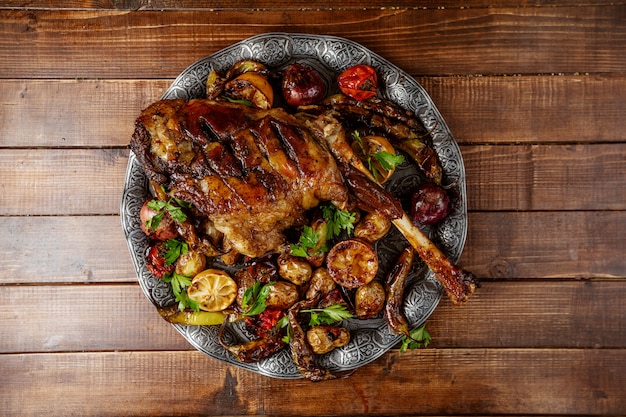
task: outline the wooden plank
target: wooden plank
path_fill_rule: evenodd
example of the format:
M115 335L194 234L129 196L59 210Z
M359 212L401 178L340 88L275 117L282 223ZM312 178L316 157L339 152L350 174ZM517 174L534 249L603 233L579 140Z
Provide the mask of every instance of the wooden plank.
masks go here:
M119 207L123 186L129 151L125 149L52 149L32 149L12 150L0 150L0 171L2 198L0 205L0 215L32 215L115 214L119 213Z
M244 2L236 0L208 1L186 0L126 0L122 1L92 0L75 0L71 1L53 0L44 0L30 1L26 4L21 0L5 0L3 3L4 7L15 9L92 9L115 10L196 10L200 9L219 10L239 10L243 8L253 9L301 11L306 10L331 10L355 9L362 10L367 8L382 9L386 8L405 9L459 8L458 0L439 0L435 2L428 0L346 0L330 4L325 1L285 0L256 0L252 2ZM547 6L552 7L581 6L581 2L575 1L551 0L527 0L521 1L505 0L497 1L472 1L471 8L500 7L530 7ZM601 3L591 1L583 4L592 4Z
M468 210L623 210L626 206L626 189L622 186L626 181L626 165L622 162L626 151L626 143L612 144L479 146L462 146L467 182ZM0 172L2 196L0 203L0 215L59 215L118 214L127 163L128 149L0 149ZM59 176L63 178L64 190L59 193L55 187Z
M456 140L461 144L502 143L616 142L625 140L626 124L621 109L626 108L626 98L620 91L626 91L626 79L620 75L580 75L473 77L417 77L418 81L424 86L449 126Z
M136 277L120 223L120 216L38 216L36 217L0 217L0 228L3 232L0 238L0 252L5 254L0 260L0 284L18 283L23 284L52 283L75 283L136 282Z
M578 212L484 212L470 213L467 241L459 263L483 279L544 278L550 279L571 278L580 279L597 278L620 279L626 277L626 262L623 255L626 251L626 244L623 237L626 233L626 212L622 211ZM131 283L137 280L117 216L66 216L0 217L0 253L4 254L0 259L0 284L73 283Z
M455 307L446 299L442 299L435 311L428 320L427 328L433 337L430 349L459 348L626 348L626 302L623 295L626 290L626 280L612 281L528 281L485 281L469 302L461 307ZM0 333L11 336L0 339L0 353L114 351L188 350L193 349L182 336L161 318L137 285L98 285L40 286L0 286Z
M428 349L417 352L387 354L384 359L362 367L347 378L312 385L309 381L271 379L230 366L216 366L215 362L196 352L139 352L1 355L0 362L3 378L0 401L6 416L107 415L125 415L131 408L134 415L273 415L296 416L321 415L353 415L530 414L557 414L619 415L626 409L626 349Z
M154 12L7 10L0 11L3 23L0 41L0 74L5 78L173 78L190 63L249 36L274 31L330 34L349 38L364 45L414 75L587 73L621 72L626 65L626 57L622 52L626 37L626 28L622 23L626 15L626 9L618 4L581 7L475 8L348 10L311 10L304 13L285 14L281 11L261 10L249 14L238 11L190 11L159 13Z
M188 350L193 349L176 330L162 319L137 285L88 285L54 286L29 285L25 286L0 286L0 316L6 320L0 326L3 334L12 336L0 339L0 353L20 352L106 351L177 350Z
M626 153L626 144L530 145L508 146L461 146L466 171L468 203L470 210L623 210L626 199L626 191L622 185L626 182L626 165L623 158Z
M621 254L626 253L626 243L623 238L625 232L625 212L603 211L583 212L532 212L470 213L468 236L462 257L459 262L479 276L486 278L575 278L579 279L598 278L624 278L626 274L626 261Z
M457 141L462 144L541 143L619 142L625 140L626 124L622 112L626 105L626 75L598 75L491 77L417 77L442 114ZM134 120L142 109L159 98L172 80L0 80L0 121L0 144L5 147L98 147L127 146L132 133ZM88 101L77 102L75 97L91 97Z
M98 147L127 146L134 129L134 122L140 111L159 98L172 81L120 80L0 80L0 121L0 146L5 147ZM85 100L77 100L76 97L85 97Z

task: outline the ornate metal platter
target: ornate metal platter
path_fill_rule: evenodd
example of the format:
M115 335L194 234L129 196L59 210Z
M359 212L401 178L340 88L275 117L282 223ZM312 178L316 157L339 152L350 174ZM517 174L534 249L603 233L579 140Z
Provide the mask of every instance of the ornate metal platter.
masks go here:
M413 78L383 58L354 42L337 37L302 34L268 33L243 40L194 63L182 72L165 92L161 98L195 98L204 96L207 75L212 70L225 71L241 59L257 60L271 67L280 69L294 62L300 62L315 68L325 79L332 92L335 77L346 68L359 63L369 64L376 69L381 83L380 92L383 96L414 112L431 132L434 147L444 167L444 181L453 185L454 211L442 222L425 231L451 260L458 261L465 242L467 227L464 166L460 151L444 120L426 92ZM144 254L150 242L139 227L139 212L143 203L150 195L148 181L139 163L131 152L128 163L121 205L121 222L140 285L147 298L156 306L174 305L174 298L168 285L151 274L145 266ZM335 372L351 370L375 360L400 341L401 337L390 332L383 317L366 320L348 319L346 325L352 333L351 343L318 358L320 364ZM217 326L189 326L173 325L191 345L212 358L274 378L301 378L293 363L288 348L267 359L253 364L239 362L220 346L217 340ZM440 284L423 264L418 263L408 280L404 309L412 329L423 324L437 306L443 292ZM404 162L397 171L387 187L404 203L412 188L423 180L414 165ZM380 260L380 275L384 275L407 243L399 232L393 230L375 246ZM233 325L228 336L238 340L249 338L244 329Z

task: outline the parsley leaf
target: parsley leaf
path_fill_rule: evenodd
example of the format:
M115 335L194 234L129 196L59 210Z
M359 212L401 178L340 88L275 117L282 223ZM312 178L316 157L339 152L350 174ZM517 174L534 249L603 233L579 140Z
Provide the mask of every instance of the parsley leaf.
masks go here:
M186 254L189 249L187 243L176 239L169 239L162 244L166 250L164 257L166 265L172 265L179 258L181 254Z
M332 204L322 206L322 212L324 219L328 220L328 226L327 224L328 231L327 238L331 239L341 233L341 230L345 230L347 233L351 233L354 228L354 224L356 220L356 214L345 210L341 210Z
M146 222L146 225L149 230L155 230L159 225L166 210L174 220L178 222L185 222L187 218L186 214L182 211L182 207L189 208L189 204L181 200L173 198L170 198L167 202L160 200L153 200L147 203L147 206L157 212L155 216L154 216ZM174 201L176 205L172 203Z
M178 308L182 312L185 308L189 308L196 312L199 312L199 306L197 302L189 298L186 290L191 284L191 278L184 275L177 274L175 271L171 273L168 273L163 276L163 281L169 283L175 296L175 300L179 302Z
M336 304L328 307L322 308L302 310L302 312L306 312L310 313L309 325L314 326L323 324L330 325L353 316L346 308L345 304Z
M402 344L400 348L400 352L403 352L407 350L412 350L428 346L432 338L430 334L426 329L426 322L423 325L409 332L411 337L404 336L402 340Z
M400 164L404 161L404 156L400 155L395 155L385 151L374 153L373 157L380 163L381 167L387 170L395 169L396 166Z
M267 308L265 302L270 292L271 288L276 282L270 282L263 285L257 280L251 287L247 288L243 295L242 302L243 316L253 316L261 313Z
M304 226L303 230L300 236L298 244L291 244L291 254L295 256L306 257L316 253L309 253L309 249L315 249L317 245L320 238L320 234L314 230L309 226ZM323 247L320 251L324 251L327 248ZM317 254L319 251L316 251Z

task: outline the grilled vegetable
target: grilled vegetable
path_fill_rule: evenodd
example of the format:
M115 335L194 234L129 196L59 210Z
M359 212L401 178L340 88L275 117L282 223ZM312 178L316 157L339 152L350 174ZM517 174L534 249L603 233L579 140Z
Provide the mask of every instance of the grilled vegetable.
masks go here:
M416 226L423 226L437 223L447 217L452 209L452 203L445 189L432 182L423 182L415 190L412 196L411 205L411 219Z
M343 93L357 100L364 100L375 96L377 92L378 81L376 72L374 68L368 65L360 64L348 68L337 77L337 82L340 89Z
M394 333L404 335L410 338L408 323L402 311L402 305L404 297L404 290L406 279L411 268L413 261L415 252L413 248L408 246L400 255L396 263L386 277L385 287L387 294L387 299L384 311L384 315L390 330Z

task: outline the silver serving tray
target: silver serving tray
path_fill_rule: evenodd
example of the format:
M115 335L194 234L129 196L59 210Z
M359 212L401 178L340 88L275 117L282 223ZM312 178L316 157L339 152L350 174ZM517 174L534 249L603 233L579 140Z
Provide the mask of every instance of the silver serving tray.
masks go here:
M335 77L346 68L361 63L373 66L378 72L381 95L414 112L431 132L434 147L443 165L445 182L453 184L454 210L443 222L425 230L431 238L449 258L456 262L460 256L465 242L467 230L467 214L464 165L459 148L441 115L422 86L410 76L388 61L357 43L339 37L303 34L268 33L243 40L194 63L184 70L163 94L164 99L183 98L187 99L204 97L206 77L211 70L225 71L242 58L256 60L274 68L282 68L294 62L300 62L316 69L323 77L332 94ZM147 178L132 151L129 158L121 204L121 222L141 289L154 306L166 306L175 304L169 285L152 275L146 268L144 255L149 243L139 226L139 211L144 201L151 195ZM377 359L400 341L401 337L390 332L383 317L365 320L349 319L344 324L351 330L352 338L348 345L318 357L318 363L334 372L353 370ZM217 340L218 326L194 326L172 325L193 347L214 359L264 375L277 378L301 378L300 374L293 363L288 348L259 363L242 363L221 347ZM443 293L442 286L425 266L420 263L414 269L407 282L404 310L412 329L422 325L436 308ZM412 188L424 179L413 164L405 162L400 166L387 186L406 206ZM379 277L383 277L407 243L400 233L393 229L376 247L380 262ZM250 339L243 326L229 326L226 337L233 341Z

